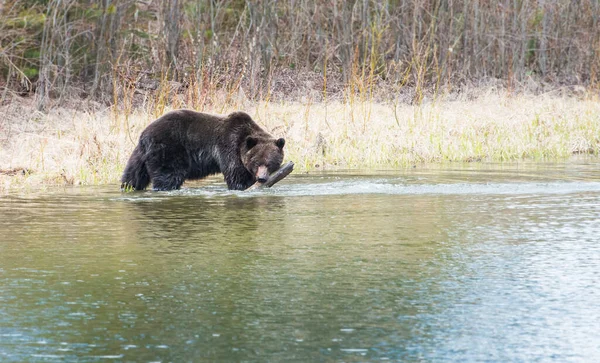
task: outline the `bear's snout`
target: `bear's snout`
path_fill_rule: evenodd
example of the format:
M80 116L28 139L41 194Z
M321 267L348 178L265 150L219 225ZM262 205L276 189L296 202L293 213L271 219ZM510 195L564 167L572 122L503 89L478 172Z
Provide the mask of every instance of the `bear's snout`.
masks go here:
M267 181L269 177L269 174L267 166L266 166L262 165L264 166L259 166L259 167L256 174L256 178L258 182L263 183Z

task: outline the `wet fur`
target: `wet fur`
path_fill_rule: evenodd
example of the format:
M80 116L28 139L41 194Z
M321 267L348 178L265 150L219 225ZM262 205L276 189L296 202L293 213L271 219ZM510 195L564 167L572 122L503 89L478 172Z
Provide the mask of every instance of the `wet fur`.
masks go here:
M136 190L144 190L151 182L154 190L166 190L179 189L185 180L200 179L213 174L222 173L229 189L242 190L246 189L255 183L257 170L262 165L266 165L270 173L276 171L281 165L283 158L283 150L284 140L274 138L255 123L250 116L242 112L236 112L224 117L187 110L178 110L167 113L152 123L142 132L138 144L133 151L122 176L122 188L132 188Z

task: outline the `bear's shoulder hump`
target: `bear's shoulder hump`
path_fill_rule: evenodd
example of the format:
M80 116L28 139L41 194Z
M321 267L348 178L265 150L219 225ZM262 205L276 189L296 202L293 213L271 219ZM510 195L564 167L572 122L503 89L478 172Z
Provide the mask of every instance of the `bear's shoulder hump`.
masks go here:
M229 122L238 123L254 123L253 119L246 113L241 111L237 111L229 114L226 118Z

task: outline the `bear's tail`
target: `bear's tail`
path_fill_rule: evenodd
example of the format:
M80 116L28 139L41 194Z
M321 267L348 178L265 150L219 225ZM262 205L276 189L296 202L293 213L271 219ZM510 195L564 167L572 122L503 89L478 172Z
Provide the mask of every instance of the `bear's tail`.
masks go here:
M147 170L144 156L145 154L140 143L135 147L122 175L121 182L121 189L124 190L130 189L139 190L143 190L150 184L150 177Z

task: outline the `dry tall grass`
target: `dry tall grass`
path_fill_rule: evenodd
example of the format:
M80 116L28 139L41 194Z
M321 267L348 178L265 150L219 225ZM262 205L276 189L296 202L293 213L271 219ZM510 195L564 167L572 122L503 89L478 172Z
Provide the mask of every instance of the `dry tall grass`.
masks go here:
M0 89L3 93L35 88L36 107L41 110L74 97L84 96L111 102L116 83L125 80L142 87L153 87L153 82L167 80L190 84L225 83L242 84L247 96L254 100L270 98L272 90L283 87L287 100L297 78L290 81L289 72L315 72L328 79L327 85L368 83L393 87L406 86L415 88L415 100L420 101L422 91L438 87L453 88L484 79L499 79L510 89L517 89L531 77L541 84L598 87L600 67L600 3L596 0L565 1L561 0L508 0L490 1L468 0L445 1L435 0L352 0L348 1L278 0L247 1L241 0L149 0L145 1L83 0L9 0L0 2Z
M547 160L563 159L577 153L598 155L600 151L600 104L599 100L551 95L511 97L504 92L490 90L473 99L443 99L416 105L396 103L379 103L368 100L349 99L325 103L297 102L254 102L224 94L222 104L214 100L200 111L225 114L235 110L245 110L274 135L286 138L286 159L297 163L297 172L323 168L401 168L428 162L472 161ZM161 113L176 107L186 106L183 102L162 102L160 94L137 108L96 107L95 111L77 111L82 105L54 109L46 114L35 111L33 100L12 102L0 108L3 117L0 121L0 191L51 184L114 184L116 189L123 168L142 130Z

